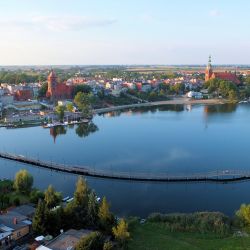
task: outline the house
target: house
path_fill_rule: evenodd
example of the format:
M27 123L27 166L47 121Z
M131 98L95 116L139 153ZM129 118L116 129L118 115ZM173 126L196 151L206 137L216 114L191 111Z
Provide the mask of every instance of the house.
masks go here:
M51 241L44 245L39 246L36 250L73 250L76 248L75 247L82 237L85 237L89 235L92 231L88 230L79 230L71 229L61 234L55 238Z
M10 209L9 211L10 211L21 214L21 215L25 216L31 220L32 220L33 216L35 212L35 208L33 204L24 204L26 205L21 205Z
M3 239L5 243L15 240L14 241L18 240L27 235L30 233L31 226L32 222L29 220L27 216L25 216L13 211L8 211L6 214L0 215L0 238L3 244Z
M31 89L22 89L24 90L19 90L15 92L15 100L20 101L26 101L32 99L33 95L33 93Z

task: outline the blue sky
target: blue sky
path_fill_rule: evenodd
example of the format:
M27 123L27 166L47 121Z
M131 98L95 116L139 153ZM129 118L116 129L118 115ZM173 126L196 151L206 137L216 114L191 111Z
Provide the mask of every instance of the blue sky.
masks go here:
M250 22L249 16L250 6L250 1L244 0L212 0L208 1L192 0L177 0L173 1L163 0L1 0L0 5L0 65L52 64L205 64L209 54L212 54L214 64L250 64L250 34L249 30Z

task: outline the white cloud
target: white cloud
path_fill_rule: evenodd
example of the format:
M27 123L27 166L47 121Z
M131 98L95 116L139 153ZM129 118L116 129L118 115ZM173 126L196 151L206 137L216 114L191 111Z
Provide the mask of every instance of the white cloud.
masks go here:
M220 11L216 9L214 9L210 11L209 14L209 15L214 17L219 16L221 15Z
M83 16L32 16L28 18L17 19L5 20L0 20L0 26L7 28L18 28L25 29L29 28L42 29L46 29L52 31L59 31L57 32L66 31L72 31L85 29L91 27L95 27L108 26L114 24L117 20L113 18L99 18Z

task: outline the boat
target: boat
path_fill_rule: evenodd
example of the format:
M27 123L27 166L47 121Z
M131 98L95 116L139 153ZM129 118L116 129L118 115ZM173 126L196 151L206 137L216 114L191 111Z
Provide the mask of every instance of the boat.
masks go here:
M80 121L83 123L88 123L90 121L88 119L84 119Z
M68 196L64 198L63 197L62 202L67 202L68 199L69 201L70 197Z

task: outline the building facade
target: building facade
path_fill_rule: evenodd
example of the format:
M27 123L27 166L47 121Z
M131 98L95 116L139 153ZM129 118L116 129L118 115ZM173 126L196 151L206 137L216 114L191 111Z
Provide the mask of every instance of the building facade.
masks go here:
M69 85L68 85L65 83L58 83L57 77L54 71L52 70L49 75L48 78L48 87L46 95L47 99L48 97L51 101L55 101L59 99L70 99L72 98L73 90L73 86Z
M237 79L236 70L234 73L228 72L214 72L212 67L211 60L211 56L209 56L209 59L208 64L206 68L205 75L205 81L207 81L211 79L218 79L223 80L230 81L238 85L240 84L240 82L238 78Z

